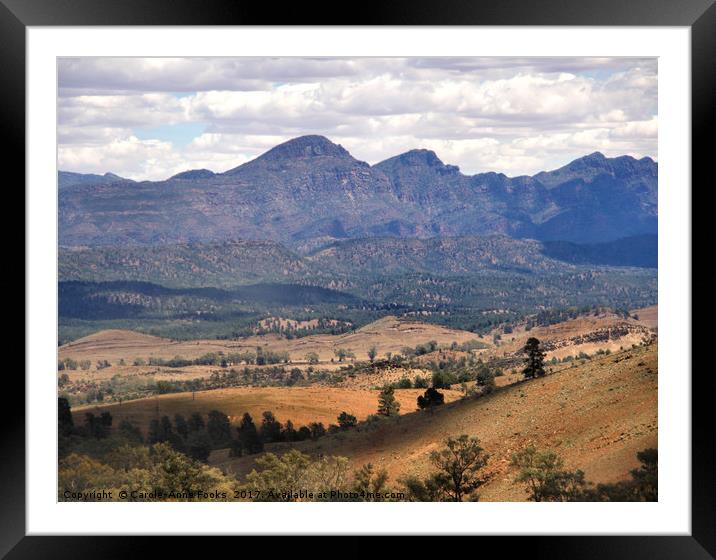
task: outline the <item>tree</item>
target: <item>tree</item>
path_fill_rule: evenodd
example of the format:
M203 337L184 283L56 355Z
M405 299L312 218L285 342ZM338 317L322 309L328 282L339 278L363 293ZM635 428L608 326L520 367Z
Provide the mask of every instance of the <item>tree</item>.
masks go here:
M403 488L406 500L412 502L435 502L444 501L445 497L445 492L441 485L436 480L435 475L427 479L423 480L415 476L409 476L398 481Z
M239 457L243 456L243 447L241 441L237 439L232 439L229 449L229 457Z
M211 453L212 445L212 440L206 430L192 431L187 438L186 445L186 454L193 459L206 462Z
M58 431L61 436L70 436L74 431L74 423L69 402L66 398L60 397L58 399Z
M399 380L397 384L397 388L402 389L409 389L413 386L412 382L409 378L405 377L404 377Z
M414 387L417 389L422 388L426 388L430 385L429 384L428 380L421 376L417 376L414 381Z
M281 441L281 434L282 426L271 411L264 411L261 428L261 438L264 443L268 443Z
M148 443L152 444L157 443L163 441L161 438L161 433L159 421L157 418L152 418L150 422L148 429L147 439Z
M168 416L162 416L161 419L154 418L150 422L148 433L148 443L157 443L168 442L174 434L171 422Z
M495 374L490 368L483 364L479 369L476 375L475 381L477 385L483 388L483 393L488 394L492 392L495 388Z
M433 483L438 485L445 493L448 501L462 501L464 497L472 493L485 482L485 479L479 476L479 472L486 464L489 457L484 451L477 438L468 436L463 434L456 438L448 438L445 442L446 447L439 451L433 451L430 456L431 462L437 467L438 471L433 478Z
M348 413L344 411L337 417L338 424L341 429L346 430L355 427L357 424L357 420L355 416Z
M118 433L127 440L134 443L142 443L143 441L141 430L136 426L127 420L122 420L118 427Z
M444 394L440 393L437 389L430 387L425 392L422 396L417 396L417 405L420 410L428 409L432 412L433 408L440 405L444 404Z
M348 352L347 350L342 348L339 348L334 351L334 353L340 362L344 362L346 357L348 356Z
M112 415L108 412L101 412L99 420L99 424L101 427L101 437L106 437L109 435L113 420Z
M392 386L386 386L381 390L378 401L378 414L386 416L395 416L399 414L400 408L400 403L395 399L394 390Z
M292 442L297 440L297 432L292 422L289 418L286 423L281 433L281 440L288 442Z
M376 346L371 346L368 351L367 353L369 360L371 364L373 363L377 355L377 350Z
M642 501L658 501L658 449L650 448L637 453L637 458L642 464L639 468L631 471L630 472L634 482L636 498Z
M582 499L587 483L581 470L571 471L562 470L563 460L554 452L541 452L530 446L512 455L511 465L521 469L515 481L526 484L530 501L540 502L575 501Z
M261 452L263 449L263 443L260 438L256 427L249 413L245 413L242 418L241 422L237 429L239 442L243 451L248 454L253 454Z
M326 430L322 422L313 422L308 425L311 435L311 439L315 440L325 435L326 434Z
M317 353L315 352L308 352L305 357L306 361L310 364L318 364L319 362L319 357Z
M212 442L215 447L228 445L231 439L231 428L228 416L222 412L217 410L213 410L209 412L206 426L206 430Z
M289 386L294 384L304 379L303 374L300 368L292 368L289 375L287 382Z
M524 378L532 378L545 375L544 362L545 354L541 349L539 340L534 337L530 337L527 341L523 350L523 352L528 355L525 360L525 367L523 370Z
M186 420L183 415L179 414L175 414L174 419L174 424L176 431L182 438L186 439L189 434L189 426Z
M173 433L173 429L171 421L168 416L165 415L161 417L160 424L161 441L166 441L170 440Z
M103 412L98 418L92 413L85 413L85 425L88 435L95 438L100 439L106 438L109 434L112 422L112 415L108 412Z
M443 388L444 389L449 389L451 385L458 382L457 377L451 372L443 370L438 370L433 372L432 377L432 386L437 389Z
M302 501L311 500L308 494L313 494L315 500L320 493L322 500L329 500L336 491L346 492L347 486L348 459L344 457L323 456L314 461L294 448L280 456L268 452L254 462L261 470L254 470L246 476L245 490L260 491L260 499L267 501Z
M386 491L386 484L388 480L388 474L386 470L382 469L376 473L371 462L362 466L355 474L352 491L359 495L359 501L364 501L369 502L381 501L382 496Z
M203 430L205 427L205 423L203 418L201 414L195 411L189 418L188 423L187 421L189 431L191 432Z

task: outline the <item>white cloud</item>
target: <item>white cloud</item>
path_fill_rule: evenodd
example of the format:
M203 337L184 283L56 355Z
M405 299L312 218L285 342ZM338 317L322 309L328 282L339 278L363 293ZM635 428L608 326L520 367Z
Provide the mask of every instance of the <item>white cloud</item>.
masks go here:
M433 148L445 162L457 165L466 173L492 170L514 175L549 169L597 149L608 155L656 155L658 130L656 61L652 59L534 59L530 58L344 59L247 58L211 59L91 59L61 59L59 66L58 134L61 169L99 173L110 171L136 178L162 178L184 169L206 167L220 172L250 159L280 142L302 134L322 134L343 145L357 158L373 163L413 148ZM179 141L171 127L201 123L193 141ZM156 138L148 139L137 130L156 129Z

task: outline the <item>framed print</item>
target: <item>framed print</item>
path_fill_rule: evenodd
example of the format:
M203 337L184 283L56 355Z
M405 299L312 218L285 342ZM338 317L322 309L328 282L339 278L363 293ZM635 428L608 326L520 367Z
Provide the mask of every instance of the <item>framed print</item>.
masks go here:
M705 454L711 448L704 378L692 374L691 183L705 171L706 132L713 122L714 6L709 1L610 3L458 3L363 4L352 20L312 4L294 18L240 2L122 4L2 0L2 64L8 85L3 106L4 129L14 136L7 156L26 188L26 373L9 394L24 394L24 411L7 420L3 442L3 551L10 558L132 552L143 535L461 535L530 536L499 541L511 552L523 547L553 556L654 558L713 557L713 487Z

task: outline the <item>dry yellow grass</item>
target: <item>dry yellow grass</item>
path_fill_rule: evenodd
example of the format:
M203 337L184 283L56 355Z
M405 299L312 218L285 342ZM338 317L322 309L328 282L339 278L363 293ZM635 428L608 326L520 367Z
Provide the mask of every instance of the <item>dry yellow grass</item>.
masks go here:
M291 419L295 425L305 425L311 422L323 422L326 426L336 422L337 417L343 410L362 420L377 411L378 391L365 389L309 386L305 387L246 387L210 390L194 393L176 393L110 405L77 407L73 410L76 422L83 423L84 413L110 411L115 427L123 420L128 420L141 428L145 433L151 419L165 415L171 418L178 413L187 417L196 411L204 415L215 409L230 416L232 423L237 424L245 412L249 412L256 423L260 422L262 411L271 410L279 421L284 422ZM396 397L404 414L416 410L416 399L423 391L414 389L396 390ZM446 391L446 401L453 401L461 396L460 391Z
M96 360L105 359L114 364L123 358L130 365L136 357L146 359L150 357L170 359L176 356L193 359L210 352L222 352L227 353L254 350L258 345L275 352L288 352L292 361L298 363L304 361L307 353L316 352L322 361L329 361L335 357L334 351L339 348L351 349L359 360L366 360L368 349L375 345L380 357L389 352L396 353L406 346L412 347L434 340L442 344L448 344L454 341L461 343L478 338L476 334L421 322L399 320L394 317L386 317L352 332L341 335L315 335L289 340L276 335L251 336L231 341L214 340L176 341L129 331L117 330L105 330L64 345L59 350L59 359L70 358L79 361L85 359Z
M658 306L655 305L634 310L630 313L637 315L641 323L649 327L654 329L658 328Z
M657 445L657 344L595 359L573 368L568 367L546 377L509 386L487 397L448 404L438 409L433 415L423 412L404 415L396 422L387 422L372 429L327 437L314 442L302 442L296 447L309 454L331 454L349 457L354 467L370 462L377 467L387 469L393 482L399 477L408 474L424 476L430 473L429 452L440 448L445 437L466 434L478 437L491 456L486 472L492 477L480 492L482 501L521 501L526 497L522 487L513 483L515 472L509 465L511 453L530 445L555 451L563 457L567 468L584 470L588 479L597 482L608 482L627 478L629 470L637 466L636 451ZM212 454L212 462L227 471L241 475L254 466L254 457L230 459L224 450ZM271 449L280 452L286 444L278 444Z

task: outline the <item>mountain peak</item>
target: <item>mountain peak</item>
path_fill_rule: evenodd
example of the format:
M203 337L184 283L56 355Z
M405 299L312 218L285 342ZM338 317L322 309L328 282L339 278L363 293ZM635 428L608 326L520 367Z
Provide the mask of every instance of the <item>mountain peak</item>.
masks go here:
M189 170L173 175L169 180L194 180L207 179L213 177L215 173L207 169L196 169L194 170Z
M609 161L607 157L602 153L598 151L592 153L576 159L569 164L570 167L579 166L598 167L602 167Z
M601 161L607 159L605 155L598 151L596 151L583 157L582 159L589 160L597 161Z
M414 149L397 156L397 157L401 162L414 165L425 165L431 167L442 167L444 164L434 151L426 149Z
M272 159L301 158L323 156L351 157L348 151L344 149L341 145L333 143L326 137L319 135L305 135L289 140L273 148L262 155L257 159Z
M376 164L376 167L384 171L392 169L408 167L423 168L427 168L437 171L442 174L460 172L457 166L444 164L434 151L426 149L414 149Z

